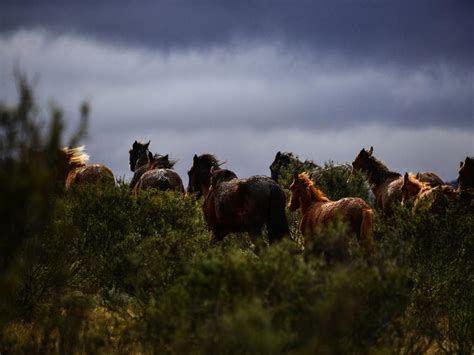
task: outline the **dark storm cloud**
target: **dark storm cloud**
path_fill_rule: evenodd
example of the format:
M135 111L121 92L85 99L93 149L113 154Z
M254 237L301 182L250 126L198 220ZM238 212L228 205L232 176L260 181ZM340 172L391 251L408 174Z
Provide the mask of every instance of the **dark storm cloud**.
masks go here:
M374 0L356 1L343 0L335 1L225 1L221 0L179 1L139 1L122 3L114 1L12 1L1 2L0 30L11 31L26 27L44 27L55 31L81 33L119 42L125 41L134 45L166 49L205 47L223 44L236 37L251 41L281 40L291 47L304 47L344 57L349 63L390 63L394 65L419 65L448 63L462 70L473 65L474 2L433 0L417 1L378 1Z

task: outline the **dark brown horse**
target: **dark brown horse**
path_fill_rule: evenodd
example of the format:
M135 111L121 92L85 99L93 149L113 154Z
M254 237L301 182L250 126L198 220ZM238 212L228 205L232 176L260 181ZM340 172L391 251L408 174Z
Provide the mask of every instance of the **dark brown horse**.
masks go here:
M373 146L368 150L362 149L352 163L353 171L363 171L367 176L369 182L372 186L372 189L375 196L375 207L385 213L391 213L393 205L401 202L402 195L401 190L403 183L403 176L397 172L389 170L386 165L373 156ZM420 181L429 183L432 187L444 184L441 178L431 172L421 172L416 175Z
M287 176L289 180L293 174L298 171L313 171L319 168L314 162L306 160L303 162L299 160L296 156L291 153L287 152L283 152L278 151L275 156L274 160L269 168L271 173L271 177L277 182L279 182L280 177L286 172L290 169L296 171L292 171L288 172L292 175Z
M211 154L203 154L199 156L194 155L193 160L193 164L188 173L188 177L189 179L187 191L189 193L196 193L198 197L202 196L206 196L209 190L211 183L211 171L213 168L217 168L226 162L219 162L215 156Z
M189 181L188 192L197 192L204 196L203 211L206 222L209 228L213 233L215 241L220 241L228 234L234 232L248 232L254 242L260 237L264 224L267 227L269 242L273 243L279 240L285 235L289 235L289 229L285 213L286 198L284 192L278 184L268 176L255 176L245 179L238 179L234 172L219 168L219 161L213 156L209 154L198 156L194 156L193 165L189 172Z
M153 188L161 190L176 190L185 193L184 187L181 179L177 172L172 169L177 161L170 160L168 155L163 156L158 154L153 155L149 150L150 141L145 143L135 141L132 146L129 152L129 159L130 169L135 172L130 183L130 188L137 192L147 189Z
M348 197L335 201L331 201L322 191L315 187L313 183L309 178L306 173L299 174L295 173L293 181L290 187L291 195L291 199L288 207L291 211L295 211L300 208L302 216L300 226L300 230L305 240L305 243L309 242L312 238L317 237L322 228L326 226L336 218L340 218L347 223L351 233L354 233L359 241L365 244L369 243L372 239L373 211L370 207L363 199L354 197Z
M458 198L458 193L448 184L432 187L429 183L421 181L415 176L405 173L403 180L403 184L401 189L402 193L402 204L406 204L409 202L413 202L413 211L414 213L419 209L423 207L428 209L431 211L436 212L439 205L443 198L447 198L452 200Z
M151 158L149 163L145 165L147 169L140 177L134 189L135 192L152 188L158 189L163 191L168 190L175 190L184 193L185 191L182 181L178 173L172 169L176 161L169 161L168 155L162 156L156 155Z
M66 188L70 188L72 185L101 182L110 185L115 185L115 179L111 170L107 167L101 164L95 164L87 165L86 163L90 157L84 152L84 146L76 147L77 148L66 147L60 150L61 174L64 180Z

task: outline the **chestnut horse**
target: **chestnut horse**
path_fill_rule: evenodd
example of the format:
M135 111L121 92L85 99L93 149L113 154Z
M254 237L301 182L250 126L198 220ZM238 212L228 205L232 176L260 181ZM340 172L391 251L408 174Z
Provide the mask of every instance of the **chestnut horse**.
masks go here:
M435 211L441 201L441 196L450 199L455 199L458 197L458 193L449 185L441 185L433 187L429 184L420 180L415 176L405 173L403 180L403 184L401 189L402 193L402 204L406 204L411 200L413 203L413 212L415 212L422 206L432 211Z
M285 235L289 235L289 229L285 213L286 196L281 187L269 177L263 176L254 176L244 179L239 179L232 171L219 168L219 162L212 154L205 154L200 156L195 155L193 159L193 165L189 171L189 180L188 193L196 192L204 196L203 211L205 220L214 237L214 241L220 241L228 234L234 232L248 232L254 242L261 237L263 226L266 225L270 244L277 241Z
M402 195L401 190L403 183L403 176L397 172L389 170L386 165L373 156L373 146L368 150L362 149L352 163L353 171L361 171L366 174L369 182L372 186L372 189L375 196L375 204L376 208L387 214L392 213L392 206L401 202ZM441 178L432 172L421 172L416 175L420 181L428 183L433 187L445 184Z
M370 207L363 199L355 197L347 197L336 201L332 201L320 190L315 186L306 173L295 173L292 184L290 185L291 197L288 207L291 211L296 211L299 207L301 210L302 218L300 224L300 230L306 243L312 238L317 236L323 226L327 226L337 216L347 223L349 228L350 232L356 234L358 240L365 244L370 243L372 239L373 211Z
M111 170L107 167L101 164L97 164L85 165L89 158L89 157L84 151L84 146L79 147L65 147L59 151L61 166L61 175L64 180L66 189L70 188L74 184L96 183L101 182L110 185L115 185L115 179Z
M162 156L158 154L153 155L149 150L150 140L148 143L144 143L135 141L132 146L132 148L129 152L129 159L130 169L135 173L130 183L130 187L135 192L151 188L155 188L163 191L166 190L176 190L183 193L185 192L183 184L181 179L177 172L172 169L177 161L169 159L168 155Z

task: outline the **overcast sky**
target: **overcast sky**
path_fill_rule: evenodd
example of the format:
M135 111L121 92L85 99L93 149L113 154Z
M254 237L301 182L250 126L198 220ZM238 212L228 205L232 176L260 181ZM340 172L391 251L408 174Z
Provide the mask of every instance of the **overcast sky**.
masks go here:
M5 0L0 3L0 100L9 103L17 99L12 70L17 66L31 77L38 77L36 89L45 112L51 99L63 107L69 128L77 125L79 103L85 99L91 103L91 128L85 143L92 162L105 163L119 176L131 177L128 167L128 151L134 140L151 141L150 150L178 159L177 169L187 185L186 172L195 153L213 152L241 177L257 174L269 174L268 168L277 150L290 151L320 164L325 161L350 162L362 147L374 146L374 154L395 171L435 171L448 180L455 178L460 161L474 152L474 1L385 1L381 0L307 1L272 0L252 1L123 1L73 1L57 0L33 1Z

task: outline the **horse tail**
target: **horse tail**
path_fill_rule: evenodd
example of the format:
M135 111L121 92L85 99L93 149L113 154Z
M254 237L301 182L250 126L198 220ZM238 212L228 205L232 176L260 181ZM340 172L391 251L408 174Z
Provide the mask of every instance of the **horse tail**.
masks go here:
M273 182L270 185L270 201L269 212L267 222L268 237L270 243L280 240L286 235L290 235L290 232L285 212L286 202L286 197L283 191L277 183Z
M362 211L362 218L361 222L359 239L362 244L366 244L368 245L372 243L373 224L373 220L374 216L373 211L371 208L363 208Z

